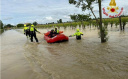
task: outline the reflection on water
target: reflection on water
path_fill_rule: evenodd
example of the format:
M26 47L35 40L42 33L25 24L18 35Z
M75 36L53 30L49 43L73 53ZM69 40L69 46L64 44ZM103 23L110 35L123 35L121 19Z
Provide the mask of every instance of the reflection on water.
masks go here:
M81 29L81 30L84 34L84 36L82 36L82 40L76 40L75 37L70 37L68 42L57 43L49 44L43 39L43 35L41 34L37 34L37 36L40 42L40 44L35 43L31 43L22 33L22 30L15 31L15 30L8 31L2 34L2 79L127 79L128 77L128 49L127 51L128 45L128 28L127 26L125 31L120 32L118 28L109 28L109 39L107 43L100 44L100 38L98 38L98 30L95 28L90 29L89 27L86 27L86 29ZM65 28L60 28L60 30L63 30L65 35L69 36L73 34L77 30L69 28L63 29ZM43 33L47 32L48 29L39 29L39 31ZM22 75L17 75L19 74L18 71ZM21 77L23 76L24 78Z

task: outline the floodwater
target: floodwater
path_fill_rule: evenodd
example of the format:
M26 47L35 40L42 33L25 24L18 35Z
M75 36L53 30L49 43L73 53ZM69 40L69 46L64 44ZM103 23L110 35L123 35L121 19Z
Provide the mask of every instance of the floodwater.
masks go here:
M128 26L127 24L126 30L121 32L120 32L118 28L112 27L114 28L109 28L109 35L108 33L109 38L108 42L102 44L100 43L100 39L98 35L98 30L94 28L90 29L88 26L85 30L81 29L80 29L84 34L81 40L76 40L75 37L71 37L70 36L69 41L66 42L49 44L43 39L43 34L37 34L40 44L35 43L37 42L31 43L23 34L23 30L17 29L19 30L9 30L0 35L1 41L1 79L127 79L128 77ZM59 28L64 31L64 34L68 36L74 33L75 33L75 29L66 28L68 29ZM39 29L40 32L43 33L47 32L48 29Z

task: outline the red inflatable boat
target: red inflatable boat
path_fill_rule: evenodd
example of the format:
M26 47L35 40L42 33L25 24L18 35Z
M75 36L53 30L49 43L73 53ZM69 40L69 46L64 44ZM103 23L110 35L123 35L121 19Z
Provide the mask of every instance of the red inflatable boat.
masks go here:
M68 41L68 37L63 34L62 35L63 31L60 31L59 34L51 38L48 36L50 33L50 31L44 34L44 38L47 42L48 43L53 43L63 41Z

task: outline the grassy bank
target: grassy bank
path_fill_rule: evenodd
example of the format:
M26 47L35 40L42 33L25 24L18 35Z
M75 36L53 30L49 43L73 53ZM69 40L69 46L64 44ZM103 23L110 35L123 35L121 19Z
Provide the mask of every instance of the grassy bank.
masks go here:
M4 31L4 29L0 29L0 33L1 35Z

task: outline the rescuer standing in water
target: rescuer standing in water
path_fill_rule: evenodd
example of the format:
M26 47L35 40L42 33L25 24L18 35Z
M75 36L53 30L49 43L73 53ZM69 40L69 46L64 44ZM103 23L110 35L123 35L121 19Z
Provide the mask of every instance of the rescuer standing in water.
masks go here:
M31 42L33 42L33 36L38 44L38 40L36 36L36 32L41 33L33 26L35 25L31 25L30 30Z
M79 40L81 39L81 35L83 35L83 33L78 30L80 29L77 29L76 33L73 33L75 34L68 36L71 37L76 36L76 39Z
M25 25L24 26L24 33L28 39L29 37L30 39L30 27Z
M26 26L25 24L23 29L24 31L24 36L26 33L27 27Z

